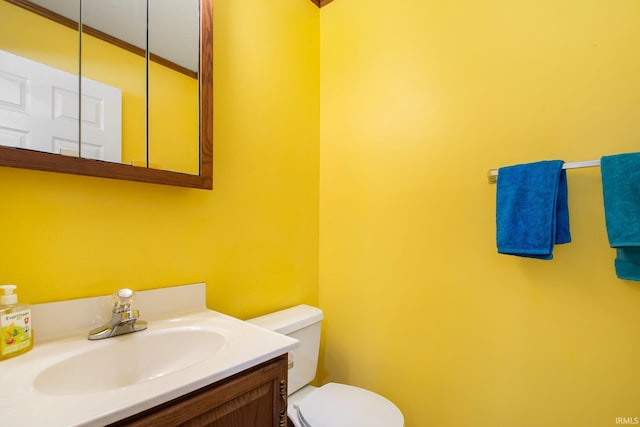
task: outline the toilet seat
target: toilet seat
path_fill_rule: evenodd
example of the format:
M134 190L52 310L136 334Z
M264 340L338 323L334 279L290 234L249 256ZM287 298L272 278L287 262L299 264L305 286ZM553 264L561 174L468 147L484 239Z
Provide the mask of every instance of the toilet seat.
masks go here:
M405 424L401 411L387 399L373 392L353 386L335 383L328 383L312 392L300 400L294 403L296 414L301 425L307 427L350 427L357 426L378 427L401 427Z

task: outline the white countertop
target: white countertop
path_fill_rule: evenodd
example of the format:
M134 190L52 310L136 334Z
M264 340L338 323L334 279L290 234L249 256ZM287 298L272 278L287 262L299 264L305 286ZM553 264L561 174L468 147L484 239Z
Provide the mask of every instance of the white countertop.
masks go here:
M137 334L154 333L177 325L211 329L225 337L225 345L209 357L177 371L148 380L108 390L77 394L46 393L34 386L37 377L50 366L87 351L100 351L101 346L112 345L120 336L97 341L87 341L88 325L80 331L64 334L55 328L55 319L49 318L53 314L63 324L74 325L87 322L77 307L102 305L103 297L81 300L35 306L32 316L36 339L34 348L28 353L0 362L0 411L3 427L101 426L128 417L225 378L285 353L298 346L296 340L211 310L204 309L204 284L142 292L139 305L134 303L135 308L139 309L141 318L148 321L148 330L122 336L133 340ZM163 305L174 308L175 296L194 294L197 303L189 307L180 306L181 314L161 310ZM69 306L76 317L76 323L61 318L68 314ZM38 322L42 322L44 342L40 343ZM150 317L145 316L143 301L148 301ZM113 363L127 363L127 354L120 360L114 360ZM158 298L152 297L152 292L159 292Z

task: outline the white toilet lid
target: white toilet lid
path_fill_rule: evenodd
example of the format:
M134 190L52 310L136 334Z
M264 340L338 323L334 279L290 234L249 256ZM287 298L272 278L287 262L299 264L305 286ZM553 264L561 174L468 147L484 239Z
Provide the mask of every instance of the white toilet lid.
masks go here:
M379 427L401 427L405 424L401 411L392 402L377 394L367 390L352 386L334 383L327 383L296 403L301 422L309 427L351 427L356 426Z

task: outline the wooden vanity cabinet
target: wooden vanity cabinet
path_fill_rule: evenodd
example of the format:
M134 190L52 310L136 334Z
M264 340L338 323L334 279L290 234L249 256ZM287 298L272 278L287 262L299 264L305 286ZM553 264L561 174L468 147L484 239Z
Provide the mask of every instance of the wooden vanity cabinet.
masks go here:
M225 379L153 408L112 424L110 426L149 426L158 427L162 426L217 427L287 427L287 382L287 355L285 354Z

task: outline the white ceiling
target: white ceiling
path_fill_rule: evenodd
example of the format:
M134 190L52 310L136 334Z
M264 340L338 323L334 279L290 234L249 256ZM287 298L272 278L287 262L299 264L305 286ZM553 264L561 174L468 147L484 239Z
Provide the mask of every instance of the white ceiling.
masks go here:
M198 71L199 34L199 0L149 0L149 42L150 52L169 60L193 71ZM82 23L144 49L146 44L147 0L82 0ZM79 21L80 0L30 0L37 4L75 21Z

